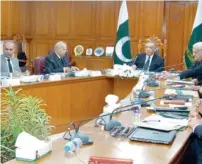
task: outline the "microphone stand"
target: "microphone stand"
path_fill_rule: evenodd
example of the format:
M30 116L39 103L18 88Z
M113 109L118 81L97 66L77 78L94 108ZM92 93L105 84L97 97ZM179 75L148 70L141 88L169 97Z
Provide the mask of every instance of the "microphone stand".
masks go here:
M80 138L82 142L83 146L84 145L92 144L93 142L93 141L90 137L85 134L81 132L79 132L79 129L81 125L87 121L89 121L97 118L101 118L106 116L110 116L110 120L115 113L114 114L114 112L120 109L126 108L129 107L133 107L137 105L141 105L141 102L133 104L132 104L122 107L117 108L111 113L110 113L100 116L93 117L89 118L79 121L78 122L77 120L78 124L76 127L76 122L71 122L69 125L68 130L63 136L64 139L67 140L72 140L76 138ZM128 109L122 110L118 112L116 112L116 115L117 114L128 111L134 110L134 108L130 108ZM157 98L146 101L144 102L148 102L160 99L162 99L166 96L162 96L162 97ZM72 125L75 130L75 131L72 135L70 131L71 129L71 127ZM70 137L65 137L68 132L69 136ZM106 131L107 128L105 128ZM113 127L110 129L111 130ZM104 126L106 127L106 125Z

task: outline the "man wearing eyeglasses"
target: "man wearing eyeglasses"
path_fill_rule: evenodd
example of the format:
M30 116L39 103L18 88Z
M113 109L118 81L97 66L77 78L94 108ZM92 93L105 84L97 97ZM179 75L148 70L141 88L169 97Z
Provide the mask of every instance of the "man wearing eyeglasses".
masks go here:
M193 45L193 54L195 62L193 63L192 67L184 71L180 74L180 79L190 78L190 77L194 79L197 79L200 85L201 82L202 84L202 42L198 42Z
M0 54L1 58L1 76L6 76L10 77L20 75L21 73L20 66L19 68L19 63L18 59L14 57L15 48L15 44L11 41L6 41L5 43L4 41L3 48L3 53L1 56Z
M135 61L133 63L132 67L135 69L143 69L141 70L145 71L160 72L164 70L164 59L156 53L157 49L155 42L151 41L150 41L145 44L145 53L139 54L136 57Z

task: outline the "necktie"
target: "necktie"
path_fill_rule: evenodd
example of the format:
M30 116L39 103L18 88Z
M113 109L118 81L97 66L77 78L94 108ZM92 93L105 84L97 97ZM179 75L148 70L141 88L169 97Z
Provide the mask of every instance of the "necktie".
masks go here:
M147 71L149 67L151 55L150 57L149 55L148 59L144 65L143 70L146 71Z
M10 58L7 59L8 63L9 71L11 73L13 73L13 69L10 61Z
M60 58L61 63L64 68L64 63L63 58Z

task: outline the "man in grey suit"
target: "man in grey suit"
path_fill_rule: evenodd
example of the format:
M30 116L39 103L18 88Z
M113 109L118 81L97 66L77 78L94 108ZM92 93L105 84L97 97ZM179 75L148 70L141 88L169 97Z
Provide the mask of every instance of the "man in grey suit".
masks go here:
M18 59L14 57L15 48L15 44L11 41L6 41L5 43L4 41L3 48L3 53L1 56L0 54L1 58L1 76L11 76L11 75L15 76L21 73L20 66L19 68L19 63Z

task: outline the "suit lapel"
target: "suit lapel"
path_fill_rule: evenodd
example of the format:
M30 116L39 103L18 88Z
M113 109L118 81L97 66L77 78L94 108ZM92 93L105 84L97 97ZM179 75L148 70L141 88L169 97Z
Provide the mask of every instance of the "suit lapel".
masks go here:
M56 62L58 65L58 67L61 67L62 65L60 60L56 54L54 52L54 57Z
M3 69L5 72L9 72L9 70L7 62L5 55L2 55L2 60L4 61L0 63L2 63Z

